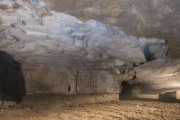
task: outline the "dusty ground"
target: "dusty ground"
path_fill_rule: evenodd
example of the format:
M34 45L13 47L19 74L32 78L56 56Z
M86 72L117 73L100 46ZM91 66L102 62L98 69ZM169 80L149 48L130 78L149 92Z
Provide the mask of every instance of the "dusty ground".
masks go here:
M145 119L152 120L150 119L161 120L165 119L168 120L175 120L180 119L180 103L171 103L155 101L151 101L129 100L125 100L112 102L100 103L93 103L87 102L86 104L87 96L80 95L77 100L77 96L72 96L66 97L68 96L54 95L44 95L38 94L40 95L28 95L24 97L24 101L17 106L12 104L1 107L0 116L0 120L87 120L85 119L92 120L110 120L108 119L118 120Z

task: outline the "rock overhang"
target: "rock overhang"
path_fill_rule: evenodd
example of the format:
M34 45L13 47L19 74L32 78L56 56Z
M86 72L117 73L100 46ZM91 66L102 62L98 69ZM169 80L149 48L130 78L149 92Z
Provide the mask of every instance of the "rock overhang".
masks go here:
M122 61L141 63L145 62L152 53L156 58L161 57L167 52L167 47L165 47L165 41L160 39L156 39L140 38L133 36L128 35L124 32L99 22L94 20L86 21L79 20L75 17L63 13L59 13L54 11L49 11L44 7L45 3L37 1L31 1L38 6L35 6L23 1L17 1L16 6L20 6L17 11L10 14L10 15L6 12L14 8L11 6L15 4L12 0L1 4L4 6L9 6L9 9L5 11L2 10L2 25L3 30L2 35L7 37L3 39L11 39L9 40L1 40L8 42L9 46L11 52L19 52L20 54L14 56L20 56L27 53L31 56L31 61L33 56L49 55L52 56L56 56L58 62L59 61L58 56L62 60L67 57L61 57L61 55L71 56L71 61L73 57L79 61L108 61L110 57L110 63L114 59L118 59ZM151 48L156 48L156 53L151 52ZM1 46L8 43L3 42ZM2 49L7 49L8 45L5 47ZM9 44L14 44L13 47ZM41 59L35 61L42 61ZM79 60L80 56L82 58ZM159 55L156 54L159 52ZM55 61L55 59L52 60Z
M116 27L125 32L131 35L147 38L152 38L152 37L164 39L167 41L167 45L171 48L168 53L168 56L172 58L172 59L179 58L179 52L180 50L178 46L180 45L179 38L179 11L178 7L180 3L178 0L171 1L167 0L148 0L144 1L138 0L115 0L111 1L103 0L65 0L67 1L61 0L47 0L45 1L47 9L51 10L68 14L70 14L84 20L88 20L92 19L97 20L105 24Z

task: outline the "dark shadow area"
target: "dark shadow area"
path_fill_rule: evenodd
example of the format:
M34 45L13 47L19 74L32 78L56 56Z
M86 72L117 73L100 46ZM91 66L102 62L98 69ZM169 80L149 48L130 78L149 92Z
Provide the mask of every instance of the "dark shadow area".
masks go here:
M176 92L167 92L164 94L160 94L159 96L159 100L163 102L171 102L169 103L173 102L171 103L178 102L180 103L180 100L177 100L176 97Z
M144 50L144 54L147 61L151 61L155 60L155 59L152 53L150 52L149 47L150 46L146 46Z
M25 81L22 72L21 64L14 59L11 55L3 51L0 51L0 96L1 104L3 104L5 100L6 101L16 102L17 104L21 102L22 102L22 98L25 94L26 96L26 92Z

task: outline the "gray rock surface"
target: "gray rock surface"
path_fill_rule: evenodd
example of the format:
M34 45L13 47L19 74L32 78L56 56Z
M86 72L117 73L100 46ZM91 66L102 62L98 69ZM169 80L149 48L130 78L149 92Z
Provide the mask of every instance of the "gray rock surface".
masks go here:
M180 35L179 36L180 28L179 23L180 13L179 15L180 9L179 10L180 0L42 0L46 3L45 6L50 10L56 11L72 15L84 20L89 20L93 19L101 22L115 27L131 35L147 38L158 38L167 40L167 45L171 48L168 54L172 59L180 57L179 50L180 52L180 41L179 43ZM25 0L30 1L31 0Z

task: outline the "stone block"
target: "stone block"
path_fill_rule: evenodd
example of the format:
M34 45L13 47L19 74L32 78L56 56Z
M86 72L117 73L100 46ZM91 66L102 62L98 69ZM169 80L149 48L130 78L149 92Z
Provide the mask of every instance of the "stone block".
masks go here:
M180 100L180 90L179 90L177 91L176 92L176 99Z
M144 99L159 99L159 94L154 95L148 94L139 94L138 93L137 98Z

